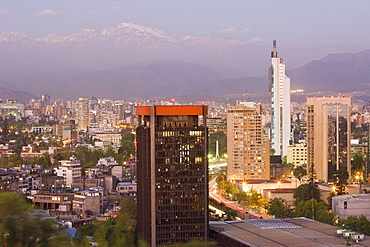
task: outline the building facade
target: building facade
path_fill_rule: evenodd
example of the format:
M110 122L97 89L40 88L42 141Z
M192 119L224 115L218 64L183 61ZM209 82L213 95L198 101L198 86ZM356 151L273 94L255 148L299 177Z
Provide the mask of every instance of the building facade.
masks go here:
M184 243L194 239L201 240L208 240L208 188L207 131L206 124L207 106L140 106L135 109L138 116L137 139L137 186L138 220L137 229L139 238L146 240L152 246L165 246Z
M80 161L76 159L77 158L73 156L68 160L61 160L60 162L61 164L56 168L55 169L57 176L62 177L63 177L64 181L64 185L68 186L72 186L73 184L73 179L76 178L80 178L81 176L81 168Z
M261 106L257 105L252 102L242 102L235 106L227 105L227 144L228 156L227 179L235 181L244 181L252 179L270 179L270 147L268 139L263 133L262 128Z
M76 103L76 115L77 129L80 130L87 130L90 123L90 103L88 99L86 98L79 98L79 99Z
M306 167L307 163L307 148L305 144L303 143L297 143L299 144L295 144L288 146L287 151L287 163L290 164L294 164L294 166L302 166Z
M333 181L332 177L336 170L343 168L351 175L350 144L351 122L350 123L351 105L351 98L346 97L330 98L323 98L307 98L307 156L308 174L315 175L319 180L326 181Z
M269 68L269 90L271 94L271 119L270 136L271 148L275 150L275 155L280 155L283 157L287 155L287 147L289 146L289 142L291 138L291 124L290 79L285 72L285 64L283 58L278 57L277 53L276 40L273 40L273 50L271 54L271 65Z

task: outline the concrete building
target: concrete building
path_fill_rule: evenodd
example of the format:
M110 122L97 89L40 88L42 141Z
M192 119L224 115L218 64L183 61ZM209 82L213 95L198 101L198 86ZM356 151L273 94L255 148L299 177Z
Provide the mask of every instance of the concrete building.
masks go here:
M120 132L104 132L100 133L95 133L93 136L93 138L95 138L101 141L111 142L112 144L116 144L116 145L120 144L120 143L122 136Z
M135 181L131 181L133 182L120 182L117 184L116 191L122 195L126 195L131 196L135 198L136 198L137 189L137 185Z
M76 159L77 158L73 156L68 160L61 160L60 162L61 164L56 168L55 169L56 172L58 177L63 177L64 181L64 185L68 186L72 186L74 177L75 178L80 178L81 176L81 168L80 161Z
M359 216L363 215L367 217L367 219L370 219L370 194L349 194L347 195L343 195L332 197L332 207L333 213L338 214L338 219L340 220L345 219L349 216L354 216L361 217Z
M141 106L136 108L139 126L137 128L137 170L138 174L137 187L138 217L137 226L138 238L143 238L152 246L165 246L185 243L194 239L203 241L208 239L208 166L207 155L208 137L206 125L207 106Z
M273 40L273 50L271 53L271 65L269 68L269 88L271 95L271 119L270 136L271 148L275 150L275 155L280 155L283 157L287 155L287 147L289 146L289 142L291 138L291 124L290 79L285 72L285 64L283 58L278 57L277 53L276 40Z
M308 174L314 173L319 180L326 181L332 181L332 177L336 170L343 168L345 168L351 176L350 141L351 125L350 121L351 107L351 98L346 97L330 98L318 98L307 98L307 154Z
M227 179L235 181L245 181L251 179L270 179L270 156L269 152L270 148L268 139L264 134L262 130L261 109L260 105L256 105L252 102L242 102L235 106L227 105L227 144L228 156Z
M102 208L102 201L99 192L93 191L84 191L79 194L80 195L76 194L74 195L73 204L73 208L76 213L81 216L84 217L101 214Z
M290 146L288 146L287 151L287 163L293 164L296 166L304 166L304 168L307 164L307 148L305 144L301 143L297 144L294 144Z
M77 129L80 130L87 130L90 123L90 104L88 99L86 98L79 98L79 99L76 103L76 117Z
M32 200L35 205L42 209L57 210L59 210L61 205L69 205L72 210L72 206L73 194L52 193L45 193L41 194L35 194Z

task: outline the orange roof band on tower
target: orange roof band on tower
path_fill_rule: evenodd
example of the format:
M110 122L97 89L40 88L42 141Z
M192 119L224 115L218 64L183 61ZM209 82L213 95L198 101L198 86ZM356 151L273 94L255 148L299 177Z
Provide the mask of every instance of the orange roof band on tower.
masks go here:
M155 115L159 116L160 115L164 116L173 115L203 115L203 108L204 106L200 105L194 106L181 106L175 105L177 106L154 106L155 108ZM152 106L137 106L136 109L136 115L141 116L146 115L150 115L150 107ZM205 113L207 116L208 114L208 106L205 106Z

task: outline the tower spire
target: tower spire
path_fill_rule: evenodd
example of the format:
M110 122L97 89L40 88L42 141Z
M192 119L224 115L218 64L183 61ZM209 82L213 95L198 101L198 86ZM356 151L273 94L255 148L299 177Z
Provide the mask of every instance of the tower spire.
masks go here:
M277 52L276 41L274 38L273 43L273 51L271 52L271 56L272 58L276 58L277 56Z

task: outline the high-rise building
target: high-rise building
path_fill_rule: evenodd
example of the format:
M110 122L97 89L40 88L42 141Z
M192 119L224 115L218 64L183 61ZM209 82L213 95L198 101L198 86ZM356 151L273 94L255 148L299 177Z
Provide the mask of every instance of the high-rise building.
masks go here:
M312 175L312 171L317 178L318 179L324 181L333 181L332 177L336 170L343 168L347 170L350 176L351 172L350 145L351 122L350 120L351 108L351 98L347 97L339 97L337 98L307 98L307 157L308 173Z
M264 134L262 128L261 105L257 105L252 102L242 102L235 106L227 105L227 141L228 159L227 176L228 180L234 180L242 181L254 179L270 179L270 147L268 139Z
M140 106L135 109L138 116L137 139L137 186L138 220L137 225L138 237L144 239L152 246L164 246L185 243L193 239L208 240L208 173L206 116L208 110L207 106Z
M289 145L291 130L290 87L290 78L286 75L285 70L285 64L283 58L278 57L277 53L276 40L273 40L273 50L271 54L271 65L269 68L269 88L271 95L271 121L270 136L271 148L275 150L275 155L281 155L282 157L287 155L287 148Z
M90 123L90 104L88 99L86 98L79 98L79 99L76 103L76 118L77 126L78 130L87 130Z

